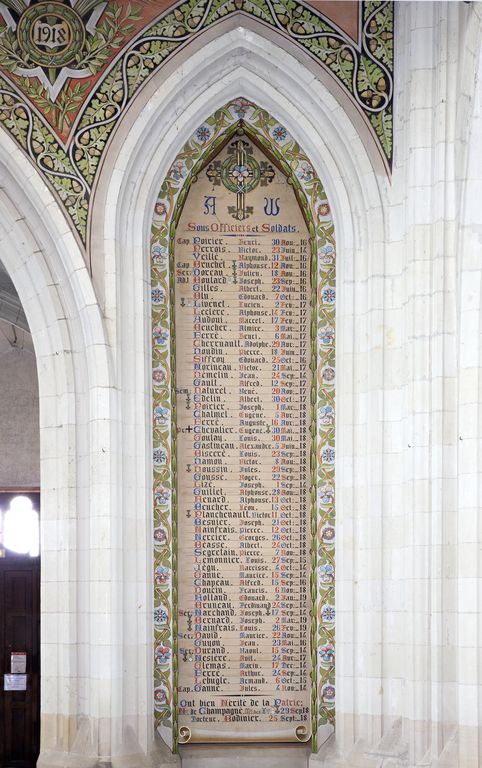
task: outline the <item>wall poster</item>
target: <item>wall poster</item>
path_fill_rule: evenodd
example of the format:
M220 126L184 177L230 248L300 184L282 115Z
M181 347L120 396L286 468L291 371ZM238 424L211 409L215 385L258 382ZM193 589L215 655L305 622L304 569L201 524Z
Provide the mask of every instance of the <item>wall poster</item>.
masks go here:
M154 704L157 732L175 752L180 743L210 741L308 741L314 751L333 732L335 715L335 296L335 238L330 206L313 164L286 127L260 107L241 97L225 104L195 128L170 165L154 205L151 234L152 381L154 596Z
M191 741L217 740L304 741L310 737L310 388L310 234L292 187L283 174L241 130L201 172L190 188L177 228L174 253L176 268L175 291L178 505L178 628L179 718L180 734Z

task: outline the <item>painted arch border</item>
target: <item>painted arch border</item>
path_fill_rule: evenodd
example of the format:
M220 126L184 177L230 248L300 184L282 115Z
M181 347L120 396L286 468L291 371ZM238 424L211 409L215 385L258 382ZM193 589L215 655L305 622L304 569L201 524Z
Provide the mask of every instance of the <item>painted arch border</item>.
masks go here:
M316 752L319 729L333 730L335 715L335 489L334 483L335 453L335 336L336 258L333 220L325 191L308 157L295 139L277 119L251 101L240 97L231 100L199 125L171 163L155 203L151 226L150 265L152 337L152 406L154 549L154 703L156 726L164 739L175 752L178 744L177 707L177 537L175 425L176 421L174 320L170 310L174 300L173 241L178 216L195 175L234 132L241 121L247 133L266 152L271 155L291 181L309 226L312 249L311 277L313 290L312 335L312 422L317 430L312 452L312 484L311 525L312 547L311 589L312 611L312 748Z

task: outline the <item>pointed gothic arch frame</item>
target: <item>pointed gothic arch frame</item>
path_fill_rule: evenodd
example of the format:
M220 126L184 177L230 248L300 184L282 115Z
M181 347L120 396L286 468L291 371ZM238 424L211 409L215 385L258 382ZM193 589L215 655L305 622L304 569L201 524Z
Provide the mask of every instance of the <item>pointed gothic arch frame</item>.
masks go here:
M42 569L41 576L41 691L40 717L41 749L38 765L52 766L53 755L63 748L67 754L78 732L88 723L90 711L83 719L78 717L80 696L76 678L80 664L88 669L84 695L90 710L96 706L98 698L95 688L96 662L94 657L86 661L84 649L79 642L80 627L93 646L100 640L97 632L91 632L90 621L100 607L94 590L98 576L90 566L97 559L106 519L109 514L110 453L111 447L109 429L101 429L112 415L112 404L103 396L111 387L111 352L101 314L84 259L54 197L39 175L6 132L0 133L0 166L3 175L0 190L0 248L4 265L15 286L27 319L34 346L38 374L42 513L40 524ZM113 657L113 666L118 667L119 659ZM106 565L111 559L104 553Z
M179 150L204 118L241 93L279 119L299 139L327 190L337 234L337 465L337 668L336 729L339 738L351 733L354 702L360 690L352 665L353 639L358 629L350 607L358 586L352 584L355 564L354 501L352 490L359 467L353 464L353 441L358 431L352 417L357 379L372 375L371 354L358 354L364 347L366 326L378 333L377 316L368 314L372 287L385 260L387 183L348 110L304 64L285 51L280 52L269 39L248 28L238 26L205 43L203 50L180 53L163 72L157 72L131 105L108 148L96 190L93 211L91 247L93 281L104 312L116 368L123 382L122 411L127 427L123 444L122 484L119 499L128 549L120 555L120 564L137 582L136 590L126 591L123 597L124 615L118 629L131 645L123 654L124 683L115 701L124 723L134 724L142 749L149 751L154 725L154 708L145 700L154 696L152 652L153 624L152 506L151 365L146 353L150 347L149 246L151 214L160 186ZM369 637L372 645L380 642L381 626L373 621ZM318 729L318 745L327 739L332 729ZM383 697L369 699L381 711ZM369 698L371 689L364 684L362 695ZM167 741L173 735L170 727L163 734Z
M243 97L238 97L217 110L195 130L171 165L162 185L154 207L151 235L152 380L153 384L152 411L153 454L155 685L154 706L160 731L173 750L177 752L177 537L175 421L176 417L175 381L175 330L171 309L174 293L174 237L179 216L196 174L216 155L241 125L244 131L290 180L310 233L312 302L311 330L312 342L312 431L316 436L312 443L311 464L311 570L310 577L312 610L311 645L312 666L311 685L312 747L316 752L318 729L332 731L334 722L335 680L334 675L334 514L334 441L335 419L334 401L335 367L335 254L334 229L326 194L310 160L287 129L265 111Z
M374 697L365 677L353 678L353 640L358 628L350 606L357 589L353 571L356 556L352 491L355 474L366 469L353 466L352 443L358 433L352 419L352 402L358 395L354 377L370 376L378 362L370 351L362 353L366 327L378 334L378 317L371 310L370 292L387 257L387 186L348 109L289 52L279 53L269 40L238 26L187 59L180 54L169 71L158 72L130 107L108 149L95 197L92 248L93 286L63 213L42 179L5 131L0 134L0 161L8 171L9 191L19 188L23 201L11 206L1 224L16 257L12 268L22 303L30 305L29 324L37 329L37 349L52 357L44 361L57 374L58 389L43 393L53 403L67 440L62 448L53 418L41 426L46 444L63 451L60 459L47 456L41 483L50 491L49 507L65 517L65 542L75 542L75 525L82 527L92 545L96 571L77 587L90 603L89 590L98 576L98 539L104 536L115 549L109 561L117 574L109 593L113 630L109 645L93 645L103 653L108 650L108 676L101 679L102 654L85 657L86 641L66 657L63 629L48 647L54 677L70 675L73 687L44 680L43 692L52 696L42 712L53 718L42 736L47 753L38 765L51 766L50 746L68 761L77 722L83 730L82 753L96 755L100 745L111 744L112 754L151 753L153 715L146 698L152 699L152 631L151 502L146 497L152 471L149 433L148 310L148 245L151 210L161 179L194 124L240 92L277 115L296 133L324 181L333 210L338 246L337 353L339 389L337 395L337 445L338 529L344 540L337 552L338 665L337 734L352 734L354 700L361 696L383 714L383 697ZM72 616L88 633L104 627L73 605ZM81 471L80 489L92 488L90 505L96 516L89 531L87 524L88 493L76 494L74 475ZM383 627L373 620L369 636L371 647L380 642ZM66 484L49 486L59 467L66 469ZM74 453L74 430L86 451L81 462ZM138 744L123 743L124 724L136 734ZM70 578L62 559L57 582L66 586ZM128 590L121 580L123 573L130 579ZM69 637L75 638L74 625L69 625ZM73 385L74 367L80 383ZM111 419L112 436L106 433ZM102 583L98 600L105 594ZM360 614L366 605L357 603Z

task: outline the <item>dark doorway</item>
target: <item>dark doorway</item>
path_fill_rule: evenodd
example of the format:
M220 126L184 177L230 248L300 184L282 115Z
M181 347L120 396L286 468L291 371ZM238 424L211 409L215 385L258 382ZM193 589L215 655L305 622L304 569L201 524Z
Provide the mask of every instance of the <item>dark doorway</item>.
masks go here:
M40 497L38 493L12 493L0 492L0 729L0 768L34 768L39 755L40 737L40 560L38 549L38 527L35 534L35 523L38 519Z

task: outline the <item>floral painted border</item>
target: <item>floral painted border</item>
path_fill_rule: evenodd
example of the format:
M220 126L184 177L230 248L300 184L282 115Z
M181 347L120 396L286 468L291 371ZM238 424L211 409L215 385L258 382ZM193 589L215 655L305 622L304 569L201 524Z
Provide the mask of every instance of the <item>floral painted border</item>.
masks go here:
M312 605L312 745L316 751L319 727L335 724L335 574L334 570L335 520L334 470L335 450L335 240L330 208L323 187L306 155L284 126L252 102L239 98L224 106L197 128L173 162L160 190L153 213L151 236L152 378L154 548L154 678L155 682L154 707L159 731L172 749L177 750L177 538L175 426L176 422L175 339L171 309L174 299L173 240L178 216L194 175L242 121L244 129L257 143L276 159L290 178L309 225L312 248L311 280L313 289L312 336L312 429L316 430L311 459L312 487L311 519L312 551L311 595Z
M106 70L90 95L85 94L85 100L66 140L61 140L41 113L48 105L38 106L37 80L26 78L22 92L5 71L0 72L0 123L14 138L49 183L61 201L74 230L84 245L87 241L92 191L108 141L132 100L146 81L173 54L208 28L230 15L240 12L250 16L288 38L303 49L341 85L364 118L372 131L388 170L391 166L393 151L392 109L393 93L393 43L394 21L393 3L380 0L365 0L361 5L362 22L360 40L356 43L312 7L293 0L185 0L170 8L125 46L121 54Z

